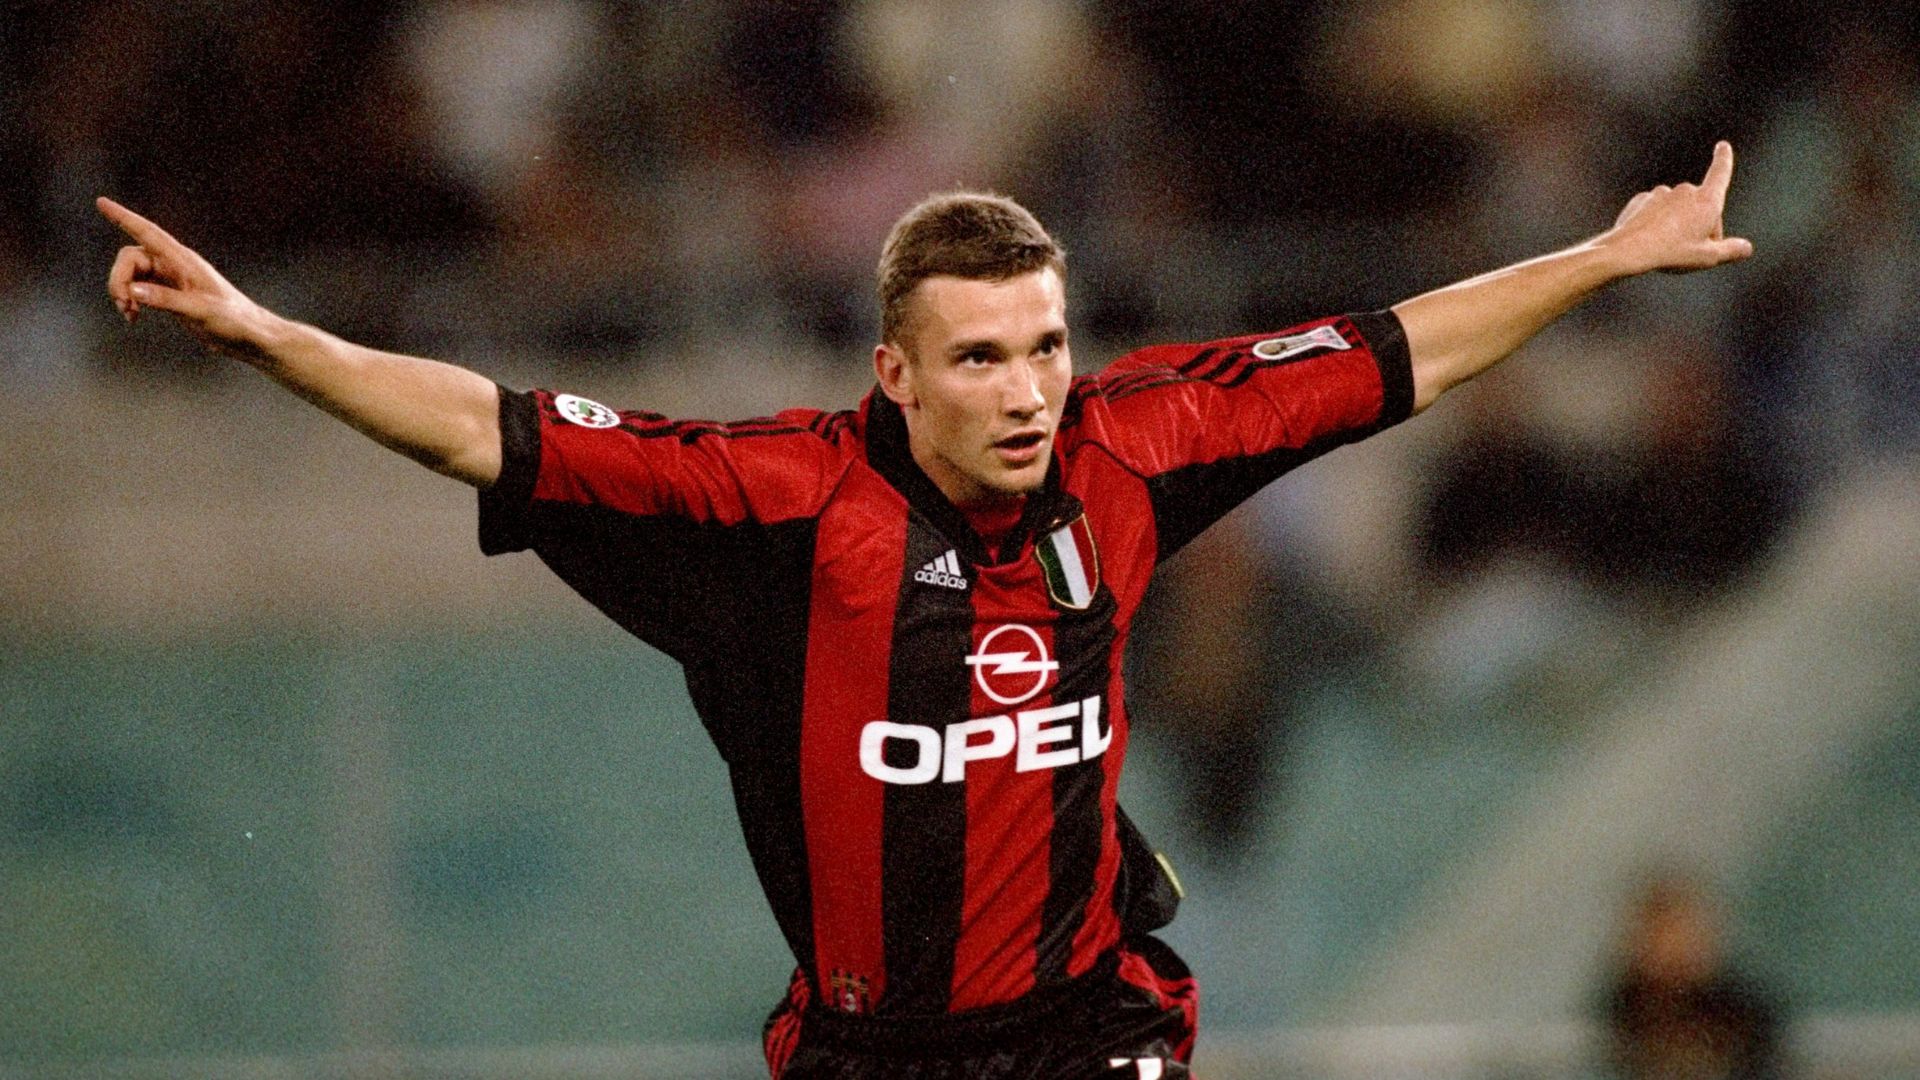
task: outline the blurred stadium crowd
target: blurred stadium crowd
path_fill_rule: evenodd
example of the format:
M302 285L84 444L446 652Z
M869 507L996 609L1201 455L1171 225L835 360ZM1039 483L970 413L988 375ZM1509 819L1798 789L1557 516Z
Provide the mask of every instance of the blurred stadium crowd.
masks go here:
M1228 842L1256 803L1292 699L1328 679L1385 668L1474 704L1515 684L1579 694L1622 627L1686 613L1754 565L1811 492L1862 461L1911 453L1920 434L1920 70L1912 15L1791 0L1404 0L1192 4L1151 0L812 0L662 4L429 0L361 4L197 2L12 4L0 50L0 161L8 178L0 211L0 377L25 394L236 378L222 361L128 344L97 289L113 240L92 214L90 196L109 192L169 227L272 306L360 341L561 381L587 372L673 380L715 365L764 383L861 365L875 332L870 268L887 224L926 192L964 185L1004 190L1031 205L1072 251L1072 309L1083 367L1150 340L1216 337L1395 300L1598 232L1635 189L1697 177L1717 136L1742 153L1727 218L1760 252L1751 265L1680 284L1638 283L1608 292L1449 408L1453 417L1361 475L1329 471L1230 520L1164 584L1162 614L1141 637L1143 702L1245 750L1192 762L1212 780L1199 808Z

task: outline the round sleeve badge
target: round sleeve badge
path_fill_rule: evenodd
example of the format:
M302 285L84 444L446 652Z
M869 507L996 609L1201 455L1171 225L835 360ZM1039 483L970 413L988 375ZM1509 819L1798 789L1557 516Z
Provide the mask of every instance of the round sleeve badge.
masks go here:
M619 425L619 417L613 410L592 400L569 394L559 394L554 399L554 406L563 419L580 426L598 429L610 428Z

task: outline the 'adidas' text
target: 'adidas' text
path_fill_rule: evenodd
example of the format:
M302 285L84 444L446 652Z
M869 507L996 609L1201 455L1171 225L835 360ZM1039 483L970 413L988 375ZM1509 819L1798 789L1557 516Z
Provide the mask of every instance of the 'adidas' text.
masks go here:
M915 572L914 579L919 583L933 584L965 591L968 587L968 582L959 565L956 552L951 549L943 555L930 562Z

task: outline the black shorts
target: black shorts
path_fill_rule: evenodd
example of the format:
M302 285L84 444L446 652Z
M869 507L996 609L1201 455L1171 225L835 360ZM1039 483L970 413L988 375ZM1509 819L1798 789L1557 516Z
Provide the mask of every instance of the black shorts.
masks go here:
M874 1076L907 1080L1078 1080L1092 1078L1185 1079L1196 1032L1198 989L1185 964L1164 943L1145 935L1130 939L1092 971L1061 985L1032 993L1017 1002L934 1018L881 1018L850 1015L815 1006L810 986L798 971L787 997L769 1018L763 1035L766 1055L773 1080L863 1080Z

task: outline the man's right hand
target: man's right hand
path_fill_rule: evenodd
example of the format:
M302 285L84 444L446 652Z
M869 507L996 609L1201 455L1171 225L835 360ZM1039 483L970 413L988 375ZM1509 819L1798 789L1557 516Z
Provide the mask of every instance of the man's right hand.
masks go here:
M96 199L96 208L136 242L120 249L108 277L108 293L123 316L131 323L145 306L171 313L197 338L211 347L245 357L258 354L258 344L274 316L234 287L206 260L151 221L106 197Z
M272 313L240 292L205 260L150 221L107 198L99 198L96 205L106 217L126 231L136 243L120 250L108 277L108 294L130 322L146 307L169 312L203 343L244 359L293 392L386 446L444 474L484 489L497 479L502 465L498 390L492 381L452 364L366 348Z

